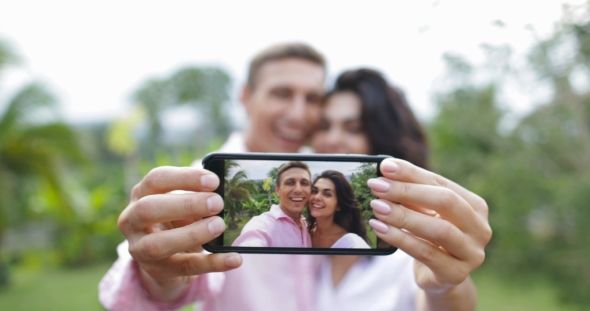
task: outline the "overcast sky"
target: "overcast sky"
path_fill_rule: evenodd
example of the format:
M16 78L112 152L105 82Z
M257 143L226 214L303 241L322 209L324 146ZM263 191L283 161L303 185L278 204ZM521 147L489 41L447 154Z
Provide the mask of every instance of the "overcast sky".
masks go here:
M232 178L238 170L245 170L246 174L250 180L259 180L268 178L267 173L273 168L277 167L289 161L245 160L234 160L241 167L230 170L228 177ZM305 161L309 166L312 177L326 170L335 170L341 172L346 176L350 175L358 169L363 163L355 162L337 162L315 161Z
M0 80L0 107L18 86L34 78L44 80L59 97L65 119L75 122L95 121L129 114L130 94L149 77L164 77L185 65L219 65L234 77L233 102L238 106L235 96L243 83L248 61L256 52L274 43L288 41L303 41L313 45L328 57L330 80L345 69L366 66L376 68L384 72L388 79L405 90L411 104L421 120L426 120L433 115L432 92L436 80L444 71L441 55L446 51L461 53L476 63L484 57L479 45L485 42L495 44L508 43L513 46L517 55L523 55L534 40L525 25L532 24L541 35L549 33L560 16L562 3L579 3L584 1L544 1L524 0L466 1L452 0L422 1L290 1L103 1L90 3L83 1L31 1L21 0L3 2L0 11L0 39L7 41L22 58L22 68L9 70ZM515 111L527 111L534 100L515 93L509 103ZM235 109L238 122L243 119L243 109ZM503 20L505 27L493 26L495 20ZM191 114L186 114L186 122L190 122Z

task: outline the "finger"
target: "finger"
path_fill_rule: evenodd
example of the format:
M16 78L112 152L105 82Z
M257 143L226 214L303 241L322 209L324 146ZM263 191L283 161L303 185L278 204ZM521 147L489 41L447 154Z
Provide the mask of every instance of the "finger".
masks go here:
M464 233L452 224L443 219L425 215L406 208L400 205L381 200L373 200L370 204L374 211L376 218L388 225L398 228L408 230L414 235L431 243L443 247L448 253L457 258L462 259L468 258L473 254L472 242Z
M433 210L463 230L471 232L478 228L483 221L463 198L454 192L447 188L439 187L428 185L395 181L380 177L381 178L367 180L367 183L377 197L392 202L397 202L403 204L416 205L424 208Z
M137 200L142 197L154 194L161 194L176 190L181 190L201 192L210 192L215 190L219 184L219 178L213 173L207 170L188 167L158 167L151 170L143 179L143 180L134 187L131 194L132 200Z
M214 254L198 253L179 253L155 264L146 264L142 266L154 279L170 279L175 277L190 276L213 272L222 272L237 268L242 264L242 258L239 254L233 253L218 253Z
M482 198L452 181L442 176L429 171L414 165L409 162L399 159L389 158L382 161L380 165L380 169L384 177L393 180L412 183L429 185L447 188L458 194L460 196L479 214L487 219L488 213L488 207L486 203Z
M127 212L129 225L134 228L140 230L152 224L158 223L187 220L191 222L195 219L200 219L204 217L218 214L224 207L223 199L218 194L212 193L192 193L180 193L156 194L144 197L133 203Z
M172 256L177 253L193 250L210 241L219 236L225 229L225 224L222 218L214 216L198 221L190 225L174 229L155 232L144 236L130 245L129 250L132 256L137 259L150 261L157 260Z
M394 246L400 249L417 260L429 267L438 278L444 280L445 283L449 283L458 284L464 280L467 268L464 263L448 254L439 248L410 234L405 232L398 228L387 225L380 221L372 218L369 223L374 230L377 237Z

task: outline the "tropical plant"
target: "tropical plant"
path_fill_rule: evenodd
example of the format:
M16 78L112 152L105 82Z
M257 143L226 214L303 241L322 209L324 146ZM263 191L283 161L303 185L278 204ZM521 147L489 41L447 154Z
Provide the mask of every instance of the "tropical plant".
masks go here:
M199 137L207 137L208 139L202 143L225 139L232 129L228 112L229 96L229 91L231 80L228 74L220 68L208 67L204 68L194 67L187 67L179 70L168 78L152 78L145 82L134 94L134 101L145 110L149 126L148 135L148 150L153 153L162 143L161 138L162 130L161 115L167 108L182 106L189 106L200 112L205 118L201 121L197 130ZM206 144L198 148L208 148ZM200 142L192 141L193 145Z
M55 99L40 82L32 82L20 88L9 98L7 103L0 105L6 107L0 117L0 250L3 233L10 224L22 222L28 213L29 202L27 200L27 195L35 192L38 185L46 185L48 190L59 202L59 219L64 222L72 220L74 214L74 208L65 186L62 181L62 177L66 169L73 164L84 164L85 156L80 145L75 132L66 124L57 120L56 112L57 104ZM7 64L14 62L15 58L5 43L0 42L0 71Z
M249 180L245 170L239 170L230 177L229 174L240 167L236 162L229 160L225 160L224 200L225 212L229 214L230 221L228 225L228 229L233 230L237 229L238 227L236 220L236 215L241 209L244 203L250 200L253 195L257 194L256 182Z

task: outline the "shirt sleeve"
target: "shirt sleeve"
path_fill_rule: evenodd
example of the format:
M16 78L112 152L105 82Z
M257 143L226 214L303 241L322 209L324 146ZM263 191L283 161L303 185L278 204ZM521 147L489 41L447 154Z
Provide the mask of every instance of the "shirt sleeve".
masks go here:
M139 267L128 252L128 242L126 241L117 246L117 250L119 257L100 282L99 285L99 302L108 310L120 310L137 311L142 310L149 311L178 309L185 305L192 303L198 300L202 300L217 294L221 291L225 278L224 273L212 273L200 275L192 281L186 294L175 302L167 303L157 301L151 298L148 293L141 284Z
M252 229L254 230L249 230L240 234L238 238L232 243L232 246L255 247L270 247L270 238L267 233L262 230L258 229Z

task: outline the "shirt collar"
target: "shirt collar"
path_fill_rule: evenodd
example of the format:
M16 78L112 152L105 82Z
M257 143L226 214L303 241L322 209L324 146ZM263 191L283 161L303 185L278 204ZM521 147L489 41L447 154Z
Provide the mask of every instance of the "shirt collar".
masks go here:
M242 132L236 132L238 131L231 133L227 140L221 147L217 152L234 153L244 153L251 152L247 149L244 136ZM303 146L299 148L298 153L313 153L313 149L307 146Z
M286 218L290 220L294 220L289 216L281 209L279 205L273 204L271 207L270 212L271 214L275 219ZM302 215L300 220L302 224L304 224L306 225L305 217Z

